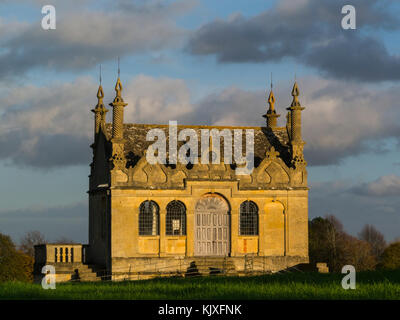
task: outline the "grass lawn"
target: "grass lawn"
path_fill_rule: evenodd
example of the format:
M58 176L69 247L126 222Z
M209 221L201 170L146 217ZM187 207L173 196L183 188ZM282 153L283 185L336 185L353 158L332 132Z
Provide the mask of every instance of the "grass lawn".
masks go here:
M71 283L58 283L55 290L43 290L40 284L9 282L0 284L0 299L152 299L236 299L240 300L279 299L400 299L400 270L395 271L377 271L357 273L355 290L344 290L341 285L341 281L344 275L340 274L296 273L285 273L248 277L220 277L222 276L191 278L160 278L149 280L117 282Z

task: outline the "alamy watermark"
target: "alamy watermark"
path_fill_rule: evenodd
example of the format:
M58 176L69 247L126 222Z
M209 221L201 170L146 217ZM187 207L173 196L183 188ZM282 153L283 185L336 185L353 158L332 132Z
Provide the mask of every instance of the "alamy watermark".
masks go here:
M42 18L41 25L44 30L51 30L49 29L55 30L56 28L56 10L54 6L52 5L46 5L42 7L42 14L44 14L46 15Z
M343 278L341 284L343 289L347 290L350 289L356 289L356 271L354 266L350 265L344 265L342 269L342 274L348 274L344 277Z
M234 163L238 166L235 170L236 175L247 175L251 174L254 168L254 129L245 129L245 156L243 156L243 129L225 129L220 130L216 129L200 129L200 138L197 131L191 128L187 128L180 130L178 135L177 121L169 121L168 132L168 160L167 157L167 138L164 130L159 128L155 128L148 131L146 137L146 141L156 141L147 148L146 157L147 162L151 164L174 164L181 163L185 165L190 164L198 164L200 159L200 164L209 164L211 159L212 164L221 164L221 137L223 137L223 146L224 152L223 164L232 164ZM185 142L178 150L178 142ZM199 158L199 139L201 147L200 150L201 154Z
M46 275L42 278L41 284L43 289L56 289L56 274L55 267L51 265L46 265L42 268L41 272Z
M346 15L342 18L341 25L344 30L352 29L356 29L356 10L354 6L350 5L346 5L342 7L341 13Z
M56 8L52 5L46 5L42 7L41 13L46 15L42 18L41 25L44 30L51 30L49 29L56 30ZM354 6L349 4L342 7L341 13L346 15L341 20L341 27L346 30L351 29L356 29L356 10Z

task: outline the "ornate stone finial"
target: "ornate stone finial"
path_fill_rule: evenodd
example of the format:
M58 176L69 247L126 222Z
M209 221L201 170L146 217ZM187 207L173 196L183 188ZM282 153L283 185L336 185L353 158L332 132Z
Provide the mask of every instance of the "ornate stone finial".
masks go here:
M299 91L298 87L297 82L295 82L292 90L291 95L293 96L293 100L291 104L291 107L301 107L298 97L299 95Z
M274 106L275 102L275 98L272 89L271 91L268 98L269 108L270 111L275 111L275 107Z
M281 154L277 151L275 151L275 149L272 145L269 151L268 149L266 153L266 158L270 160L274 160L278 158L277 157Z
M119 77L118 78L115 87L116 95L112 103L109 105L113 107L113 122L112 137L116 139L122 139L123 137L123 126L124 108L127 104L128 103L124 103L124 101L121 95L122 89L123 89L121 81Z
M115 89L116 95L113 102L114 104L117 103L124 102L122 97L121 93L123 89L122 84L120 78L120 59L118 56L118 74L117 83L116 81Z
M120 78L118 77L117 81L115 86L116 96L114 99L114 102L123 102L123 100L121 94L123 88L122 85Z
M104 96L104 92L102 87L100 83L97 93L98 102L95 108L96 109L91 110L95 115L95 134L99 132L100 127L102 123L105 124L106 113L109 111L105 108L103 101Z
M266 114L262 116L265 117L267 120L267 127L269 128L273 128L277 127L277 118L281 116L280 115L276 113L275 106L275 102L276 100L274 94L272 90L272 83L271 86L271 90L268 99L269 108Z
M96 107L97 108L99 108L99 111L101 116L101 120L105 125L105 120L106 114L108 111L106 107L105 107L103 102L104 94L102 86L100 85L97 93L98 103Z
M98 102L98 106L103 104L103 101L104 95L103 89L100 83L97 93Z

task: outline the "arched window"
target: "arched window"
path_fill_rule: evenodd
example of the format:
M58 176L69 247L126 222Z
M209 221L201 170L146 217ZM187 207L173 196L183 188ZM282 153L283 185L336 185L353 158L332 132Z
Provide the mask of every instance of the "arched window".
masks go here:
M244 201L240 206L240 235L258 235L258 208L256 204L254 202L250 201Z
M185 206L182 202L174 200L170 202L167 206L166 221L166 235L186 235L186 210Z
M139 235L159 235L159 208L156 202L147 200L143 202L140 206L139 211Z

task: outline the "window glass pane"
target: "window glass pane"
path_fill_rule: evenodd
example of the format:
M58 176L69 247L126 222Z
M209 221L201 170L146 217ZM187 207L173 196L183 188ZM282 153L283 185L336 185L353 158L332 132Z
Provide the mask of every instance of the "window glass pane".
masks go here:
M157 204L153 201L147 200L140 205L139 212L139 235L159 235L159 208Z
M166 221L166 235L186 235L186 209L183 203L175 200L170 202L167 206ZM198 219L196 224L200 225L200 221Z
M258 235L258 208L256 204L254 202L250 201L246 201L241 204L240 209L240 235Z

